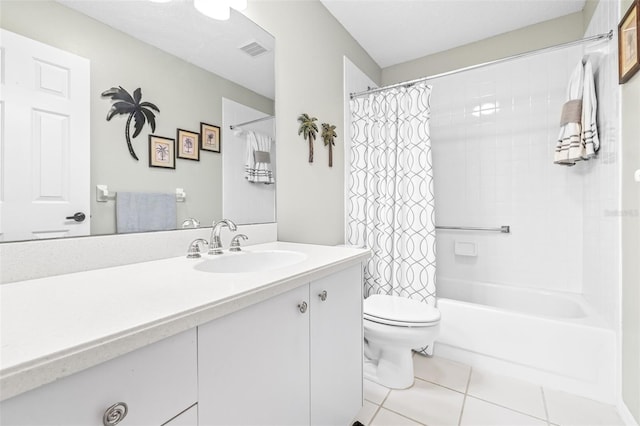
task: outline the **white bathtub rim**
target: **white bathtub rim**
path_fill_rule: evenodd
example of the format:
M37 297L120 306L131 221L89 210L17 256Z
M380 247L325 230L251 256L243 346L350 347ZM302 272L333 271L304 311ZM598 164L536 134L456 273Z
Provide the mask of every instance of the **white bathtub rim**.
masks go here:
M515 316L521 318L533 319L544 322L553 323L559 323L557 322L572 324L578 326L592 327L611 331L612 329L606 322L603 316L595 314L581 318L560 318L544 316L540 316L511 310L503 308L452 299L437 297L436 308L441 301L466 306L470 308L488 311L493 311ZM442 320L446 321L444 315Z
M504 312L518 316L538 318L538 319L552 321L559 321L585 325L612 330L611 325L606 322L605 317L596 311L581 294L526 287L513 286L502 284L487 282L472 282L464 280L445 278L440 278L439 281L441 286L443 281L448 281L465 285L486 286L496 289L506 289L526 293L534 293L538 295L561 298L577 304L585 312L585 316L581 317L561 317L539 314L525 313L501 307L480 303L469 302L448 297L443 297L437 294L437 298L436 307L441 298L450 301L479 308Z

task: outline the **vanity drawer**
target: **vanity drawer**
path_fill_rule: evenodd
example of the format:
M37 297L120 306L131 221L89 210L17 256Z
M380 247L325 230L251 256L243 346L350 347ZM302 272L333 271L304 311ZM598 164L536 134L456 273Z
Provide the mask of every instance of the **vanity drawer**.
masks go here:
M42 426L65 425L98 426L103 425L103 416L106 410L115 404L124 402L129 411L119 424L123 426L144 425L161 425L197 402L197 361L196 330L192 329L57 381L7 400L0 403L0 424L4 426L17 425Z

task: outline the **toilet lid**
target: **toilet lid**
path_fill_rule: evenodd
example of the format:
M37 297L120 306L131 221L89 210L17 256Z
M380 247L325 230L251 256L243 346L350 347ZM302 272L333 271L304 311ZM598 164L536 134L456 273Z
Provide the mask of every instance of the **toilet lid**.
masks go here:
M432 325L440 320L440 311L436 308L421 302L403 297L388 295L382 295L376 294L370 296L364 300L363 307L364 318L373 321L380 323L394 325L409 326Z

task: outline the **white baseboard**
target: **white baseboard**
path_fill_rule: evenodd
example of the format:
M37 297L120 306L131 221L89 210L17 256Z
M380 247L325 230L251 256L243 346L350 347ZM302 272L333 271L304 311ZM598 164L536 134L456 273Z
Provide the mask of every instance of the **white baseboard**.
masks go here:
M624 402L621 399L617 405L618 412L625 425L630 426L638 426L638 423Z

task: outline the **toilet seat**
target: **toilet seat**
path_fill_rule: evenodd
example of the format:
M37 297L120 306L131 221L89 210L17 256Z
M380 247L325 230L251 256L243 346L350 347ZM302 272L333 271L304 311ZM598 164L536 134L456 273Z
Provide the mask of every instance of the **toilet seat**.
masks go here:
M410 327L426 327L436 325L440 320L440 312L437 308L430 306L425 303L399 296L374 294L365 299L363 305L363 316L365 320L369 320L377 323L395 326Z

